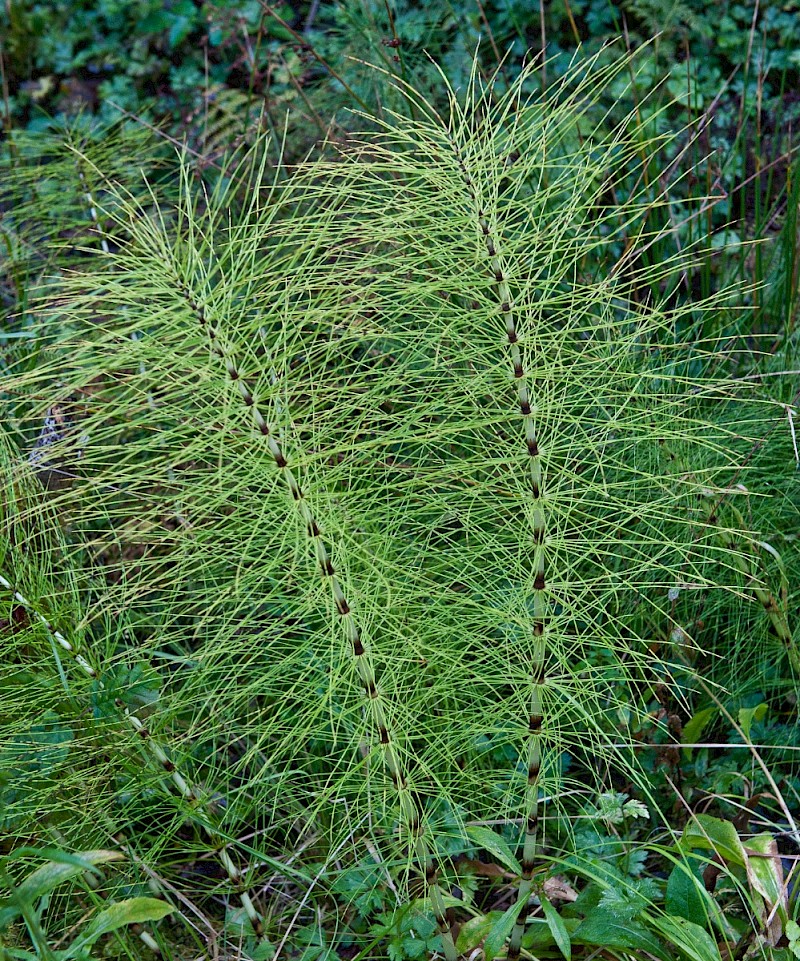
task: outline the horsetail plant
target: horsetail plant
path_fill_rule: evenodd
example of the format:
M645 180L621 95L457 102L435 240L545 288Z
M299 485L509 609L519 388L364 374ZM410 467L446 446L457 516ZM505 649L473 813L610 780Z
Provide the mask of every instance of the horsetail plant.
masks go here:
M305 494L302 483L290 466L277 430L270 426L240 367L235 348L222 331L190 281L185 280L165 235L140 235L140 239L151 244L151 250L158 250L169 273L171 290L177 294L206 337L212 354L217 357L230 382L235 384L244 409L250 409L254 428L263 439L276 467L283 478L287 492L307 537L320 574L330 585L332 604L341 627L341 633L349 648L371 714L387 773L396 791L401 818L426 882L439 926L446 957L456 959L455 949L446 920L444 902L438 886L436 866L428 849L424 834L424 824L411 790L409 779L391 732L391 724L382 700L376 672L369 655L369 647L356 620L347 597L341 575L335 568L318 522ZM176 781L184 796L196 801L192 790L167 759L162 749L150 739L149 732L135 716L129 715L129 720ZM261 921L248 896L244 894L243 903L256 933L261 933ZM220 857L232 881L240 876L223 847ZM190 213L191 196L186 192L184 213ZM127 215L136 216L140 210L122 207ZM210 237L215 227L210 217L206 226ZM213 258L213 243L209 249ZM135 227L130 236L136 237ZM120 224L130 229L131 224Z
M177 730L192 748L186 784L213 783L221 822L248 828L250 867L309 844L317 866L335 859L368 874L378 863L400 901L427 897L448 961L458 957L445 910L462 907L439 876L453 877L455 853L508 843L485 824L524 823L516 903L491 937L515 958L524 950L526 910L558 851L546 851L550 811L565 812L610 770L638 778L625 747L624 719L647 713L648 680L670 674L672 657L651 651L650 626L679 578L722 591L713 571L733 547L705 535L694 510L699 489L714 491L748 441L719 415L744 399L725 380L726 355L683 334L708 312L726 310L725 297L684 307L672 282L693 256L685 246L669 261L648 262L648 245L665 243L662 187L644 175L662 144L644 139L635 114L604 134L603 89L628 67L578 63L542 94L532 65L504 92L476 78L463 93L448 89L444 112L397 80L412 119L388 112L295 170L268 173L262 143L237 167L195 175L184 157L181 196L175 204L107 182L92 195L115 234L108 254L98 251L39 304L49 360L20 370L11 384L21 410L59 381L82 396L82 456L72 484L46 494L64 523L68 557L85 600L87 628L99 632L109 611L125 610L132 630L112 651L158 670L165 686L150 727ZM663 437L678 437L689 471L665 475L659 460Z
M401 816L427 884L436 921L439 926L445 957L450 961L457 961L455 946L446 920L444 900L438 886L436 865L427 846L421 814L413 797L407 776L392 733L392 727L381 696L376 671L370 657L369 645L363 635L349 602L341 574L335 567L313 509L305 495L302 482L293 471L277 431L263 415L258 402L240 369L234 349L220 338L217 326L175 269L175 287L206 334L212 351L219 357L231 382L236 384L243 403L251 412L254 427L264 439L306 533L321 576L329 583L332 602L343 637L350 650L373 720L387 773L396 791Z
M519 958L524 927L523 913L531 894L539 823L539 786L542 758L542 731L543 717L542 688L546 681L547 675L544 635L547 613L545 545L547 530L543 507L544 481L539 440L528 384L510 286L496 229L489 222L489 217L460 147L453 137L449 135L448 139L465 186L470 206L475 216L485 248L490 273L494 280L514 376L526 450L530 459L529 480L532 509L530 516L531 533L534 549L532 568L533 609L532 632L536 651L531 666L531 684L528 745L525 753L527 774L525 829L521 877L517 901L517 919L513 928L508 949L508 959ZM458 117L458 103L453 99L450 106L454 116Z
M772 631L784 650L794 672L800 671L800 657L794 639L787 612L784 587L783 598L779 599L769 587L756 548L760 548L770 554L778 563L784 576L783 567L779 553L767 542L758 540L749 532L740 511L732 504L728 504L727 509L734 517L737 523L737 532L719 527L719 508L716 504L709 515L708 524L717 529L717 538L724 546L737 570L741 572L747 585L764 610ZM744 485L738 485L740 493L748 493Z
M693 513L698 520L696 537L702 536L710 531L714 540L723 547L726 566L730 571L739 573L766 615L770 632L779 642L793 671L800 671L800 661L788 613L788 587L784 563L779 552L748 525L740 509L731 501L735 498L750 497L748 487L737 481L756 448L762 447L775 428L775 415L773 407L773 419L763 436L757 439L726 486L715 492L704 488L700 475L669 446L663 438L660 443L666 456L667 472L672 476L681 472L685 478L693 478L697 492ZM778 596L769 588L769 577L761 552L767 553L777 562L781 575L781 590ZM733 520L733 526L722 519L728 514ZM680 592L680 587L675 587L673 604Z
M145 746L146 751L161 769L168 774L182 800L194 807L202 803L200 793L183 775L162 745L152 738L146 725L126 707L122 700L116 699L115 703L121 716ZM38 610L37 606L14 587L8 579L0 574L0 583L25 610L44 627L54 642L69 655L76 665L103 690L104 682L101 670L93 665L62 632L55 628L48 618ZM234 863L227 850L227 843L215 834L213 829L204 824L209 839L233 887L237 891L244 910L257 937L263 933L262 919L247 891L242 889L243 873ZM152 939L148 934L144 941L152 948Z

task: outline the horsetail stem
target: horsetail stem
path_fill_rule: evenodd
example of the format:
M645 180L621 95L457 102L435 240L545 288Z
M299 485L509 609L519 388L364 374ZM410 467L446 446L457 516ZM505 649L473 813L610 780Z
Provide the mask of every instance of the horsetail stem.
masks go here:
M73 645L69 642L63 634L54 628L50 621L36 609L33 604L18 591L14 587L4 576L0 574L0 584L10 592L16 601L32 614L38 621L44 625L50 635L62 649L66 651L84 672L92 678L97 678L97 672L85 658L77 652Z
M130 927L131 931L138 936L144 945L151 951L159 957L164 957L159 945L148 931L140 924L132 924Z
M401 817L422 870L447 961L457 961L457 952L446 918L446 908L438 880L438 870L425 837L420 808L411 791L386 712L368 647L355 618L340 576L335 567L318 522L295 473L291 468L279 436L262 413L257 401L241 372L231 348L222 345L216 328L188 287L175 276L180 293L209 339L212 351L221 359L230 380L236 384L243 402L251 411L255 427L264 439L276 465L283 477L310 543L321 575L329 581L332 600L370 710L382 753L385 768L396 791Z
M105 255L109 255L110 249L107 238L100 223L96 205L85 175L81 158L78 158L76 166L81 186L84 192L84 196L89 206L89 214L100 241L101 250ZM148 405L154 410L156 405L152 393L148 393ZM137 333L133 330L130 334L130 339L135 342L138 338ZM140 363L140 373L145 374L145 369L143 363Z
M800 656L795 645L785 606L781 605L773 593L764 583L759 581L755 570L756 562L755 556L751 554L749 562L738 549L737 542L730 532L717 529L717 538L723 546L730 550L733 562L749 583L755 596L767 615L774 633L785 649L792 668L796 671L800 671ZM746 526L740 512L730 504L729 509L735 514L742 529ZM708 523L716 528L718 519L716 507L709 516Z
M497 231L492 227L462 153L453 137L446 134L474 209L497 292L517 391L517 400L523 423L524 439L529 459L529 478L533 507L531 526L534 549L533 614L534 659L531 672L532 682L526 756L527 763L526 808L522 869L517 898L518 918L511 933L507 955L510 961L519 957L525 926L525 907L532 891L539 823L539 787L542 758L542 740L543 708L541 690L546 680L545 653L543 639L547 614L545 541L546 523L542 504L543 490L543 468L530 394L525 379L525 371L511 292L502 259Z
M89 206L89 214L99 238L102 251L107 255L110 251L108 243L100 225L98 214L94 199L86 179L80 160L77 163L77 171L81 186L84 192L84 196Z
M160 958L163 957L161 948L146 928L141 923L131 923L128 930L138 937L146 947ZM83 872L82 879L96 894L100 886L101 880L105 879L105 872L96 864L93 871L88 870ZM67 841L58 828L50 828L63 850L67 848ZM123 853L130 857L129 852L120 844ZM107 896L101 893L102 898Z
M114 703L123 718L146 746L149 753L170 777L179 793L185 801L194 805L199 802L199 794L193 786L178 770L162 746L152 738L149 731L140 719L130 712L121 700L115 699ZM19 603L42 624L56 643L65 651L87 676L93 679L101 690L106 689L101 674L49 620L37 610L35 605L13 586L4 576L0 574L0 585L6 588ZM242 873L235 865L225 849L226 842L206 825L202 825L209 841L214 848L232 884L238 889L242 883ZM248 892L239 890L239 899L256 935L261 936L263 932L263 919L256 909Z
M707 516L705 523L716 530L716 539L729 553L733 563L753 589L753 593L767 615L774 633L785 649L793 670L800 672L800 655L795 644L785 605L781 605L775 596L764 583L759 581L755 568L756 556L748 550L750 561L739 551L736 539L731 532L719 528L719 509L728 495L724 495L716 501ZM733 505L729 504L729 510L735 515L741 530L745 530L747 526L741 514ZM677 454L668 450L669 461L677 462ZM738 485L744 493L747 489L742 485ZM665 441L661 440L661 446L666 447Z

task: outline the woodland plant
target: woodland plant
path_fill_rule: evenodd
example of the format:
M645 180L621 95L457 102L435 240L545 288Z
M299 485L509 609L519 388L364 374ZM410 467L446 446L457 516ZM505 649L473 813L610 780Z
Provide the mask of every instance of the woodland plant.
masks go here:
M424 903L426 948L457 958L453 926L477 912L458 886L458 854L485 849L516 875L514 897L486 937L487 954L521 955L533 897L565 952L564 927L546 884L570 852L570 832L592 797L621 783L656 811L630 745L629 727L645 715L652 687L677 682L691 689L694 638L676 627L684 597L716 597L736 617L744 568L759 599L770 594L752 565L731 482L767 417L748 383L729 378L730 345L695 339L709 313L730 310L731 292L684 307L672 282L697 253L686 248L653 263L643 254L663 238L661 188L645 175L660 144L643 139L635 114L608 130L596 97L630 68L626 60L601 68L582 62L545 93L530 93L531 65L504 94L474 75L465 91L448 90L446 112L396 80L409 111L370 119L329 157L288 170L269 168L263 142L222 171L197 172L185 153L178 200L110 176L85 156L81 161L93 185L92 239L78 264L49 282L37 306L36 364L21 358L6 387L3 583L19 614L4 657L19 669L17 723L32 733L58 692L48 731L65 730L55 767L36 772L20 747L4 751L21 787L4 811L5 826L23 836L57 829L76 845L120 835L137 862L152 866L215 858L214 890L244 907L253 957L293 947L293 924L328 879L372 860L374 883L392 892L398 912ZM674 926L658 923L653 944L681 943ZM775 644L775 658L794 654L791 631ZM286 900L300 904L287 926Z
M57 850L41 850L22 847L0 861L0 882L5 896L0 901L0 948L4 946L3 934L11 923L21 917L37 954L18 949L8 954L19 959L37 959L68 961L90 957L90 948L104 935L123 927L161 919L171 912L171 905L151 897L130 898L110 905L94 913L66 948L56 951L48 944L41 922L41 915L52 891L81 874L88 877L100 874L99 867L122 858L120 852L104 850L88 851L72 854ZM18 885L12 880L9 871L11 862L32 856L45 856L45 863L29 874ZM145 942L156 951L159 946L145 933Z

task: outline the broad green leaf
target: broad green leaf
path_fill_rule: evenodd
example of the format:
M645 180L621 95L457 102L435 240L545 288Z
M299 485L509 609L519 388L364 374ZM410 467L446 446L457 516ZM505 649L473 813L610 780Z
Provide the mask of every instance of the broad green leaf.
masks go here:
M555 944L552 932L546 920L542 918L536 918L529 923L522 940L522 946L530 950L535 955L537 951L547 948L552 948ZM569 919L574 930L581 922L577 919Z
M4 745L2 753L3 762L18 771L37 772L43 775L52 775L68 760L74 737L72 730L64 725L58 714L52 710L45 710L29 729L12 737L8 743Z
M72 947L83 947L91 945L101 936L130 924L160 920L175 910L172 905L162 900L148 897L135 897L112 905L104 909L94 916Z
M461 926L456 943L457 952L461 955L467 954L476 948L484 939L494 923L502 915L499 911L471 918Z
M763 833L747 839L746 850L748 854L747 865L748 878L752 887L772 906L784 900L786 895L781 861L775 838L771 833Z
M659 958L666 958L660 942L640 921L629 917L622 917L605 906L599 906L590 911L576 930L572 932L571 939L573 943L596 947L621 949L650 954Z
M742 867L746 865L747 857L742 843L734 826L731 822L700 813L685 827L680 843L683 850L699 849L715 851L726 862Z
M484 946L485 961L492 961L502 950L509 935L521 912L526 906L525 901L517 901L508 908L495 923L486 938Z
M522 868L505 839L487 827L474 825L467 827L466 832L468 836L474 843L488 851L504 866L516 874L521 874Z
M569 933L559 913L549 900L543 896L540 896L540 900L544 913L547 924L552 934L556 944L564 957L567 961L571 961L571 941Z
M157 34L166 31L170 26L173 19L169 10L149 11L144 17L139 20L136 26L137 33L146 34Z
M753 720L759 721L766 715L769 706L763 702L753 708L740 708L738 712L738 717L739 723L746 738L749 739Z
M81 865L86 870L85 854L64 851L58 848L21 846L16 848L3 858L5 863L24 858L37 858L41 860L52 861L61 863Z
M51 861L36 870L21 883L17 890L17 895L21 900L32 901L51 891L63 882L93 869L98 865L125 858L121 852L106 850L94 850L72 855L65 852L61 862Z
M681 735L682 742L686 744L692 744L698 742L702 736L704 730L707 725L718 712L717 708L711 707L697 711L683 727ZM691 757L692 752L692 748L687 747L683 749L684 754L687 758Z
M692 961L721 961L718 947L711 935L702 927L682 917L670 916L650 918L652 925L662 936L671 945Z
M632 799L624 803L622 810L625 818L637 819L640 818L647 819L651 816L648 808L642 802Z
M13 904L11 900L7 898L3 898L0 902L0 933L20 915L19 909Z
M168 33L168 42L170 49L175 49L191 32L194 27L193 19L183 16L176 16L173 20Z
M763 901L763 907L759 905L762 920L766 928L766 935L771 945L775 946L781 938L788 913L788 897L785 884L782 863L774 836L768 833L763 833L747 840L747 877L751 888Z
M266 21L267 32L272 36L278 39L290 42L297 39L293 33L278 20L273 17L268 17ZM292 19L293 15L291 8L281 4L272 8L279 17L284 21Z
M407 958L412 959L420 958L427 953L426 943L423 939L409 936L402 939L402 946L404 954Z
M707 904L708 896L701 880L688 864L679 863L674 866L668 880L666 889L665 908L668 914L682 917L697 924L703 924L707 921L709 914Z
M404 952L402 946L393 941L388 944L388 953L389 961L404 961ZM308 955L308 948L301 956L301 961L305 961L306 956Z
M268 941L262 939L250 952L250 958L254 961L271 961L275 954L275 946Z

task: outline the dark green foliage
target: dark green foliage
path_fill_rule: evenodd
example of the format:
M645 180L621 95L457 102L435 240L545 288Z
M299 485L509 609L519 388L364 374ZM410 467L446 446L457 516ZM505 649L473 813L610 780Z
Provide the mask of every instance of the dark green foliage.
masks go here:
M640 85L643 92L665 79L667 93L694 113L707 108L730 78L730 92L754 105L757 94L766 110L774 110L775 98L798 85L800 20L795 2L762 1L754 20L752 5L732 2L710 5L699 0L663 4L645 0L559 0L545 5L543 21L537 3L515 2L477 4L436 0L423 6L401 0L389 6L374 0L314 5L313 17L308 3L208 2L138 0L134 3L76 0L56 5L23 0L5 5L0 13L0 27L4 32L3 54L11 118L40 126L40 110L73 112L79 106L109 114L108 100L136 113L151 104L157 115L184 117L204 108L199 92L231 88L245 91L251 104L269 99L272 121L280 122L279 106L301 106L320 87L335 95L355 91L372 105L378 92L351 56L384 65L424 86L435 81L426 54L443 65L455 87L465 81L479 39L485 64L512 49L503 74L513 80L521 54L546 47L550 78L562 74L578 40L590 54L625 33L632 48L659 34L641 65ZM736 116L734 99L723 101Z

